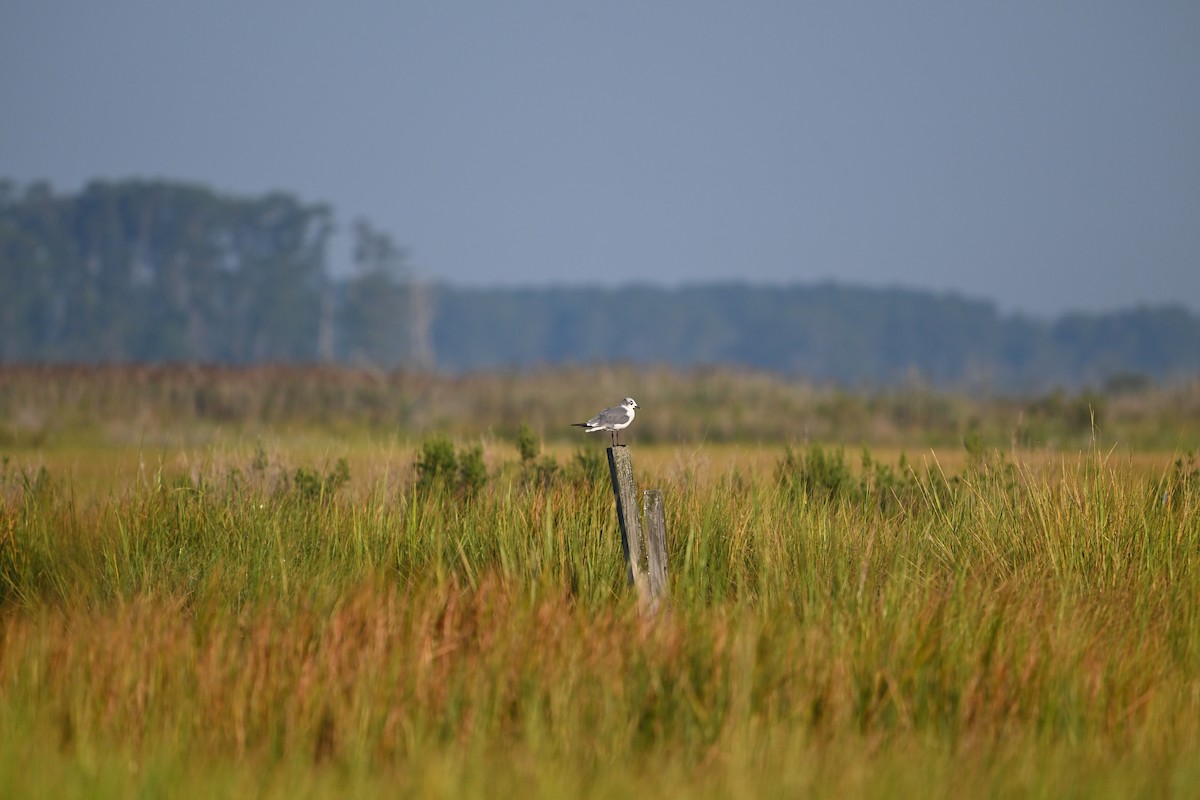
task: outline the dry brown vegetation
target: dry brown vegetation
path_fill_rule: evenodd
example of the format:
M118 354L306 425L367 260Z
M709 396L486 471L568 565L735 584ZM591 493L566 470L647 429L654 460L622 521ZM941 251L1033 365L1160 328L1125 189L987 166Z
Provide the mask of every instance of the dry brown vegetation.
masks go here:
M1097 432L1105 442L1135 449L1189 449L1200 439L1200 380L1160 387L1142 385L1116 392L1053 393L1036 397L971 396L913 386L858 393L785 379L773 374L733 369L674 370L599 365L518 373L453 376L326 367L9 366L0 368L0 446L38 445L82 435L107 442L198 436L216 429L253 432L287 427L343 434L392 433L411 440L436 430L458 436L496 435L511 438L524 423L553 442L573 436L567 424L631 393L646 407L635 433L642 443L796 442L821 441L880 447L962 444L969 435L995 447L1088 448Z
M3 370L0 379L0 705L0 796L314 796L379 793L427 796L626 796L646 790L679 797L1013 795L1190 796L1200 788L1200 472L1195 456L1151 448L1196 434L1196 387L1149 390L1138 396L1101 398L1101 433L1117 451L1088 443L1071 453L1012 445L1011 418L1036 413L1063 436L1071 397L989 400L922 393L859 396L740 373L679 374L602 368L561 373L445 378L323 370ZM645 620L627 591L610 491L597 467L604 442L564 439L543 449L510 431L514 418L544 432L593 409L596 395L634 394L645 407L631 438L640 481L666 493L671 573L669 612ZM692 415L719 415L709 406L742 408L742 427L701 429ZM957 424L939 432L896 419L908 396L916 420L946 412ZM808 441L788 427L803 419L828 427ZM482 473L463 467L481 441Z

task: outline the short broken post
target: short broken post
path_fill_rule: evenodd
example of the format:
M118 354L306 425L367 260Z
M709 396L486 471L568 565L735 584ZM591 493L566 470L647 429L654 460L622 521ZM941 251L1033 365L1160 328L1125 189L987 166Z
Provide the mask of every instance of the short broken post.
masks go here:
M626 446L616 446L607 449L611 480L615 497L623 551L626 559L628 583L635 587L639 606L643 613L654 614L658 609L666 589L666 570L665 526L661 491L648 490L645 497L647 539L645 552L642 543L642 525L630 452ZM643 559L643 551L648 557Z
M648 574L650 590L650 613L656 613L667 588L667 566L666 533L662 491L654 489L645 491L643 496L644 522L647 543L648 563Z

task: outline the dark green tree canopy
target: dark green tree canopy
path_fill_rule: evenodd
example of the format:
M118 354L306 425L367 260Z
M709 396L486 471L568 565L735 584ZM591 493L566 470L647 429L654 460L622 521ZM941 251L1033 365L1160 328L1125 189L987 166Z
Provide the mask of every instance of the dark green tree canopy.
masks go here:
M361 326L337 336L336 318L404 320L392 297L402 289L401 252L380 234L372 241L387 243L391 250L367 255L374 267L358 272L340 288L329 277L327 249L335 224L331 208L278 192L250 198L219 194L201 186L171 181L92 182L77 194L56 194L47 184L34 184L21 191L8 182L0 190L0 360L155 361L181 360L232 363L325 360L363 348L356 338L375 334ZM369 292L358 285L366 279L373 283Z
M989 302L901 289L864 289L831 284L755 287L735 283L699 285L670 290L653 286L486 289L423 285L411 279L406 252L390 235L360 218L349 226L350 271L334 277L327 255L337 225L331 208L283 193L239 198L177 181L93 181L77 193L56 193L49 185L0 182L0 364L21 361L197 361L227 363L338 361L382 367L420 366L456 371L615 360L674 365L738 364L857 387L916 380L937 385L1010 390L1172 378L1200 373L1200 318L1181 307L1142 308L1107 314L1072 314L1051 322L1001 314Z

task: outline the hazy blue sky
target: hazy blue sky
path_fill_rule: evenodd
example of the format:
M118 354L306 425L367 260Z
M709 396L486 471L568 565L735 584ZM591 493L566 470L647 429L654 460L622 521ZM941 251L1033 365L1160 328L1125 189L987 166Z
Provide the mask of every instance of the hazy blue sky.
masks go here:
M468 284L680 282L737 278L757 282L836 281L957 291L1035 314L1175 301L1200 310L1200 1L1041 0L993 2L706 2L702 0L305 3L256 1L0 0L0 176L76 189L91 177L169 177L245 194L279 188L334 205L343 223L362 213L410 249L412 265L423 275Z

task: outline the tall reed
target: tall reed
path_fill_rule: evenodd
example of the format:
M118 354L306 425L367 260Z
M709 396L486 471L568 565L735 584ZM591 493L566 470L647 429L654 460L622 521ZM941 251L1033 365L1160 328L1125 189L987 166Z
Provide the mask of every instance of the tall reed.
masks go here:
M641 470L667 497L671 587L668 611L651 620L640 618L627 588L609 487L583 470L564 469L544 481L516 462L496 465L474 489L452 480L421 485L416 470L364 480L326 465L277 472L212 465L197 475L158 475L100 496L79 498L66 478L7 469L0 481L0 796L167 793L325 796L348 791L480 796L531 791L542 796L615 796L650 789L677 796L1012 794L1187 794L1200 790L1200 483L1186 458L1151 475L1103 452L1039 463L981 450L960 473L865 463L843 475L837 456L807 450L762 471L720 463L684 470Z

